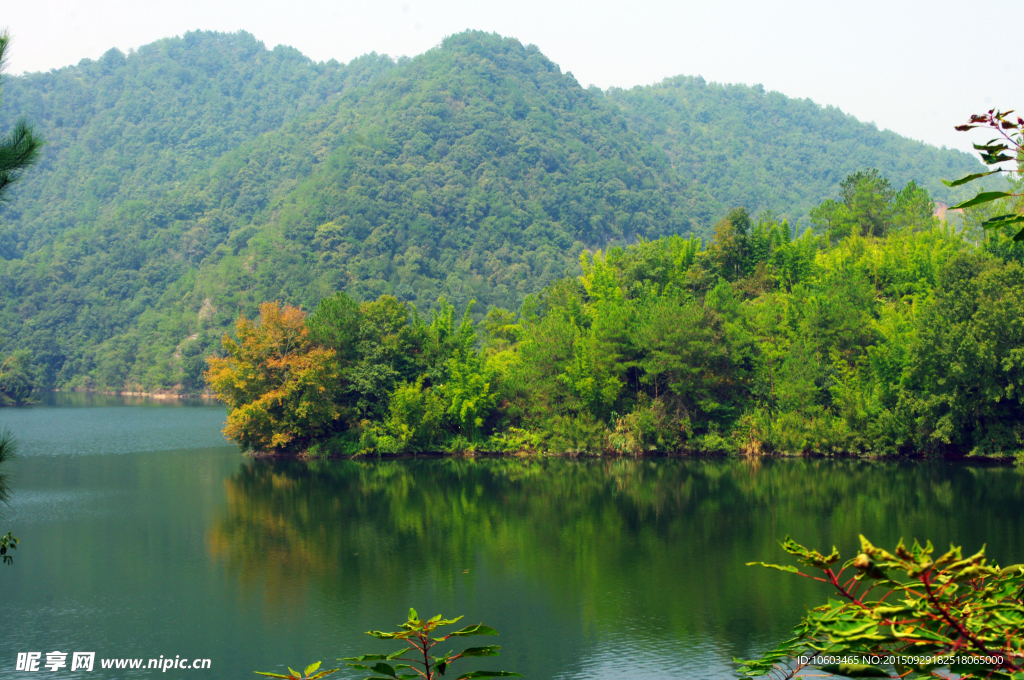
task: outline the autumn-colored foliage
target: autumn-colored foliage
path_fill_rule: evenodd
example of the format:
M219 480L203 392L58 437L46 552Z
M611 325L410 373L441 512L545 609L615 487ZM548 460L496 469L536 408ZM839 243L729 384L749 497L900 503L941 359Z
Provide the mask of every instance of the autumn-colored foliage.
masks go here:
M243 316L236 322L237 341L226 335L222 341L227 357L210 357L205 375L207 381L217 395L230 409L224 434L247 449L258 450L280 449L322 435L340 416L339 401L334 393L341 381L335 350L312 344L305 323L306 315L301 309L275 302L261 304L257 322Z

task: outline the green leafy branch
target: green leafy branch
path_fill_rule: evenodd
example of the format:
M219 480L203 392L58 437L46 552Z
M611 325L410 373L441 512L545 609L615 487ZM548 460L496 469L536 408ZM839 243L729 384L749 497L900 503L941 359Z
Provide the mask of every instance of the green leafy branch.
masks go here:
M974 148L980 152L981 159L986 165L995 166L1004 162L1018 161L1018 174L1024 147L1024 119L1018 116L1015 121L1010 118L1013 111L1002 112L997 109L991 109L987 113L972 115L969 123L954 127L959 131L968 131L977 127L985 127L995 129L1001 136L988 141L986 144L973 144ZM951 209L961 209L979 205L1000 199L1024 196L1024 193L1015 193L994 191L988 192L982 191L972 198L952 206ZM1012 212L987 219L982 222L983 229L998 229L1018 224L1024 224L1024 213ZM954 181L941 180L947 187L956 187L987 176L1008 171L997 167L990 171L972 174ZM1014 237L1015 242L1024 240L1024 227Z
M5 193L9 186L20 179L24 170L36 162L43 144L42 138L35 134L32 128L25 119L19 119L10 133L5 137L0 137L0 201L5 200ZM2 30L0 34L0 72L1 74L7 62L7 50L11 41L11 36L7 30Z
M13 458L17 449L17 441L9 428L4 428L0 433L0 468ZM19 541L10 531L0 538L0 561L9 565L13 563L13 556L7 553L17 549ZM5 504L10 500L11 490L8 483L7 475L0 469L0 504ZM0 48L3 48L3 34L0 34ZM0 49L0 62L2 62L2 49Z
M793 637L755 660L736 660L743 675L793 678L807 667L847 677L894 677L886 667L889 659L899 678L938 677L940 668L964 678L997 678L1005 680L1024 680L1024 564L1003 568L988 564L983 550L964 559L958 546L935 559L931 542L922 547L917 541L908 549L901 540L894 553L875 547L861 535L861 552L836 570L840 555L835 548L826 556L786 538L781 547L800 563L821 572L821 576L805 573L796 567L751 562L832 585L837 597L810 611L793 631ZM814 656L846 661L842 663L816 664Z
M317 672L322 662L318 661L306 667L302 673L294 670L288 667L289 675L285 675L266 672L256 672L256 674L274 678L280 678L286 680L318 680L341 669L326 670Z
M9 555L7 551L12 551L16 549L19 542L17 538L13 536L11 532L9 532L4 536L0 538L0 558L4 563L9 565L13 563L13 556Z
M436 680L444 675L450 665L461 658L497 656L501 646L495 645L468 648L456 655L450 651L439 657L431 655L431 648L454 637L464 637L480 635L498 635L497 631L481 624L469 626L440 637L430 637L437 628L451 625L461 620L461 616L451 620L443 619L440 614L426 621L420 620L415 609L410 609L407 622L399 625L400 630L396 632L368 631L369 635L382 640L399 640L406 643L407 647L388 655L372 654L342 659L352 668L370 671L373 675L365 680ZM455 680L467 680L473 678L512 677L524 677L520 674L504 671L487 671L481 670L462 674ZM364 664L371 661L377 661L372 667ZM412 653L413 659L403 656ZM400 673L404 670L413 671L410 673ZM393 661L404 662L392 665Z

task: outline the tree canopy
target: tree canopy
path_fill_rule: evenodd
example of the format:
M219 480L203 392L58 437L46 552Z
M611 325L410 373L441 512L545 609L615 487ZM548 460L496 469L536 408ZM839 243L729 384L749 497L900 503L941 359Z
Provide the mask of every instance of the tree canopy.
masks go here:
M409 304L389 295L358 304L342 293L323 300L307 322L308 357L327 350L337 378L319 393L336 404L332 421L316 420L322 434L296 433L273 450L324 454L483 450L641 454L647 452L833 453L891 455L914 453L1024 456L1024 402L1017 387L1024 378L1019 348L1024 345L1024 252L1008 234L993 233L979 241L930 215L927 194L912 181L898 191L876 171L857 172L844 181L844 230L808 230L794 238L789 224L766 212L753 217L742 207L720 219L707 246L697 237L672 236L581 254L580 275L562 277L524 301L517 313L494 307L477 323L468 304L460 322L451 303L441 298L426 320ZM211 379L228 360L241 375L248 369L236 357L236 341L226 338L227 359L211 359ZM260 325L272 333L278 307ZM242 319L238 338L248 338L251 326Z

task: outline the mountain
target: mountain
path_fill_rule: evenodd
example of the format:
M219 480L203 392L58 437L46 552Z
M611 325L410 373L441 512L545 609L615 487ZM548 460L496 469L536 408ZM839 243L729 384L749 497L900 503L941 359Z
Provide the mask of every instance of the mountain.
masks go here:
M700 77L677 76L652 86L609 90L607 97L622 108L632 128L663 152L686 181L702 188L714 209L711 218L739 204L753 211L768 209L791 220L804 218L812 207L837 193L838 183L851 174L873 166L900 188L912 180L929 191L934 199L949 202L967 197L968 192L950 190L940 180L957 178L978 164L972 155L915 142L862 122L832 106L821 106L808 99L791 99L777 92L766 92L762 86L710 84Z
M29 172L0 211L0 351L29 350L41 386L197 390L204 359L240 311L252 315L260 302L274 298L309 307L339 288L363 300L387 292L426 310L442 294L461 307L471 300L516 309L526 296L576 268L580 250L676 233L703 235L732 206L797 218L834 193L847 171L879 166L896 184L914 179L949 201L935 181L977 170L978 163L965 153L939 150L873 128L831 109L750 88L711 85L685 77L630 91L585 89L532 46L494 35L468 31L413 59L368 55L347 64L312 62L291 48L268 49L248 34L193 33L155 43L125 55L113 49L96 62L5 80L0 130L24 114L48 140L43 162Z

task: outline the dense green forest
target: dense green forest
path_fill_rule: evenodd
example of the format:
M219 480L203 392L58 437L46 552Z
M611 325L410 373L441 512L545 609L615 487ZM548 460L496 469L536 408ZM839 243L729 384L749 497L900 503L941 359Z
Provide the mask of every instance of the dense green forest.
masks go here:
M912 179L945 201L958 196L936 182L978 169L970 156L902 139L835 111L754 88L725 87L685 78L623 92L583 88L536 49L495 35L469 32L411 60L369 55L347 64L312 62L290 48L267 49L249 34L194 33L54 71L5 80L0 128L25 115L48 142L39 165L26 174L0 210L0 354L17 357L8 373L39 387L200 391L205 356L219 349L221 334L241 312L253 317L261 301L276 300L308 309L341 289L358 301L389 295L427 315L442 296L461 309L476 299L475 319L494 306L517 310L528 297L580 272L579 253L671 236L710 238L714 224L736 205L788 219L790 238L804 231L811 207L829 196L839 198L842 177L865 167L877 167L899 187Z
M792 453L1024 455L1024 276L1022 243L996 231L985 238L969 218L959 231L932 216L929 194L912 182L898 191L876 171L855 173L842 182L843 201L828 200L815 210L816 227L793 239L788 225L766 212L754 220L740 207L718 222L710 242L676 236L581 254L581 275L562 278L526 300L517 313L493 306L478 324L441 298L427 321L410 305L388 294L361 305L342 292L323 300L308 318L299 308L265 302L256 321L239 318L235 339L225 338L225 357L210 359L209 382L230 410L226 434L248 449L318 455L431 451L577 452L634 454L670 451Z
M766 208L790 219L802 218L821 200L834 194L838 184L849 174L873 166L898 185L914 180L939 200L949 202L953 196L940 179L958 177L965 167L965 155L914 143L890 131L878 131L873 125L858 123L835 107L823 107L810 100L791 99L777 92L767 92L760 86L709 84L699 77L677 76L652 86L609 90L608 97L621 106L634 130L660 148L685 179L703 188L716 207L711 216L717 219L730 207L742 204L755 212Z

